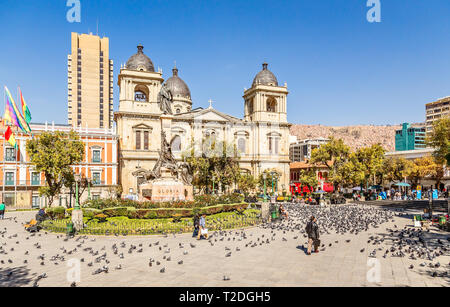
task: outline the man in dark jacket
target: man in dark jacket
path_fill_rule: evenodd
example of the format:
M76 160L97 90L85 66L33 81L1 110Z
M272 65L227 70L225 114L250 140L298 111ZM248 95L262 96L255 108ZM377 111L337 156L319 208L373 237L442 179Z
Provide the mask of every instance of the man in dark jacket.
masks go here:
M194 227L193 237L197 237L198 236L199 228L199 218L198 214L195 214L193 221Z
M308 244L307 255L311 255L312 244L313 246L314 244L314 252L317 253L319 252L318 247L319 249L320 243L320 239L319 241L320 236L319 232L319 228L317 224L317 219L313 216L312 216L306 226L306 230L308 237Z

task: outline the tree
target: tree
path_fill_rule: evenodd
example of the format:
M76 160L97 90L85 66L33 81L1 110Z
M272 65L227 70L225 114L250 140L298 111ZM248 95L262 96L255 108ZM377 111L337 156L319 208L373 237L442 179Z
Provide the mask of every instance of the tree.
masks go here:
M255 179L251 174L246 173L240 175L238 181L238 185L239 187L245 195L247 195L256 188L257 181Z
M311 169L307 169L300 171L299 178L299 182L303 185L307 186L310 190L311 191L315 189L318 185L319 183L317 177L316 169L314 168L309 168Z
M435 149L433 156L438 164L444 165L447 161L446 157L449 153L450 143L450 117L445 117L440 119L433 122L433 129L426 138L427 145Z
M313 150L311 156L310 162L318 166L322 165L326 166L329 170L329 178L333 183L336 192L340 185L344 184L345 181L343 177L343 173L341 169L345 163L347 163L349 158L350 152L350 147L344 144L344 141L341 139L335 139L334 137L330 137L330 141L320 147Z
M83 158L85 147L83 143L80 139L77 133L73 131L66 133L59 131L54 132L44 132L35 138L27 142L26 150L30 158L30 162L34 165L37 172L43 172L45 177L46 185L38 189L41 196L46 196L49 200L49 206L51 206L55 196L59 194L63 186L70 187L74 181L74 175L72 165L80 163Z
M382 169L384 158L385 151L382 146L378 144L375 144L369 147L364 147L357 150L355 154L356 161L358 161L364 174L364 182L374 185L378 184L377 183L376 176Z
M412 161L407 161L406 170L406 175L411 182L414 188L419 184L422 179L428 177L432 177L438 175L438 164L436 164L434 158L430 156L424 156L426 157L419 158Z
M211 190L214 184L215 187L221 187L224 193L233 184L237 184L240 176L239 157L235 146L222 141L218 141L213 138L207 138L202 141L200 148L201 152L200 156L196 155L196 147L193 140L189 149L182 154L182 158L188 163L189 163L194 173L193 184L204 192Z
M399 158L389 158L384 160L383 165L384 172L383 175L383 179L384 179L390 182L395 181L402 181L407 175L407 167L408 163L406 159L405 159L401 157Z

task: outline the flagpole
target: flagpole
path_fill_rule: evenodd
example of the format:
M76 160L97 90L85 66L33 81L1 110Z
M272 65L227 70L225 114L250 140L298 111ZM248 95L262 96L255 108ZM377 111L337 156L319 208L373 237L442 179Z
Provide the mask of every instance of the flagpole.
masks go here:
M2 179L2 187L3 191L2 194L2 201L4 204L5 184L5 161L6 143L6 139L4 134L3 147L3 160ZM4 88L4 110L6 110L6 92ZM3 117L3 124L5 127L5 120Z

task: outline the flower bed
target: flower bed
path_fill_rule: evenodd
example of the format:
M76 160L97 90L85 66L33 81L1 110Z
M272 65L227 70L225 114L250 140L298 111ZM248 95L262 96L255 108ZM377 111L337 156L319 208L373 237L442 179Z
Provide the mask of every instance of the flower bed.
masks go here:
M79 232L79 234L98 235L145 235L175 233L184 233L193 231L193 223L192 218L168 218L162 219L158 218L152 219L130 219L129 217L122 216L118 217L108 217L104 223L95 218L91 219L84 217L86 227ZM243 211L224 212L207 216L206 219L206 226L211 231L241 228L253 226L260 222L260 211L255 209L247 209ZM63 219L47 220L42 223L42 227L48 231L60 233L65 233L67 230L67 224L70 223L70 218L68 217Z

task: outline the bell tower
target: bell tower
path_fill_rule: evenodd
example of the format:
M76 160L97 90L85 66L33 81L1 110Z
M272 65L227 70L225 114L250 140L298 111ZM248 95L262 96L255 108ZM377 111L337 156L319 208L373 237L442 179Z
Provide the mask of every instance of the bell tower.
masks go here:
M136 48L138 49L136 54L130 57L125 66L122 66L118 78L118 84L120 88L119 103L119 112L138 112L146 114L151 113L157 114L161 112L157 103L157 97L163 82L162 73L161 71L155 72L153 63L149 57L145 55L143 51L144 47L140 45Z
M245 102L244 119L248 121L287 123L287 96L288 94L287 85L279 86L277 79L273 73L268 68L268 64L263 62L263 68L256 76L250 89L245 90L243 98Z

